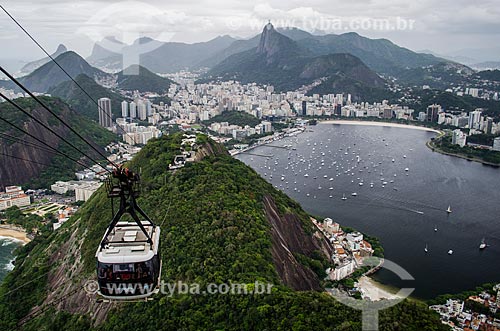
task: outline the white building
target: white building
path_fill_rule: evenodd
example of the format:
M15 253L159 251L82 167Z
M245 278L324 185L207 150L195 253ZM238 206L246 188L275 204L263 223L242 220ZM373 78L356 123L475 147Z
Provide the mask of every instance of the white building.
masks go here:
M327 276L330 280L334 280L335 281L343 279L347 277L353 273L355 269L355 264L353 260L348 260L343 263L339 265L332 269L333 268L328 268L326 272L327 272L328 276Z
M76 201L87 201L92 196L94 192L98 190L102 184L101 182L84 182L83 184L76 187L75 188L75 195Z
M134 119L135 118L137 117L137 104L133 101L131 102L130 103L130 118Z
M122 101L121 105L121 109L122 117L124 118L128 117L128 102L126 101Z
M24 207L22 206L27 206L31 204L30 197L23 192L21 187L17 186L9 186L5 188L5 193L0 193L0 210L4 210L9 208L13 206Z
M466 141L467 135L464 133L459 129L455 129L452 133L452 144L457 145L461 146L459 147L463 147L466 145Z
M99 123L102 127L109 128L113 126L112 112L111 107L111 100L108 98L100 98L98 101Z
M356 251L360 250L361 244L363 240L363 236L361 233L357 232L351 232L353 233L348 233L346 237L347 243L351 251Z
M494 139L493 148L491 148L495 151L500 151L500 137L497 137Z
M469 113L469 118L468 125L470 129L475 128L479 129L480 121L481 123L481 114L482 112L478 110L476 110Z

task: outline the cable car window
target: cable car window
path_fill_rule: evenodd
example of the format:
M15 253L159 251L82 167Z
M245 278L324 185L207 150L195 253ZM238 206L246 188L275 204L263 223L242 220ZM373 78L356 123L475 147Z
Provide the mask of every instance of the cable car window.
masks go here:
M113 271L114 273L121 272L134 272L134 264L114 264L113 267Z

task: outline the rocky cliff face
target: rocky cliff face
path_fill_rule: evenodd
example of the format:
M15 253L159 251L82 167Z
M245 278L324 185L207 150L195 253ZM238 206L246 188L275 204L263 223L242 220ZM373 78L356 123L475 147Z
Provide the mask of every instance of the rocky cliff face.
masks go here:
M284 215L280 215L274 200L271 196L266 196L263 202L266 216L271 226L272 244L272 252L273 262L282 281L286 285L296 290L321 290L320 281L315 273L309 268L297 261L295 255L299 254L307 256L311 256L316 250L327 256L331 256L333 249L328 241L319 233L307 234L304 230L303 225L299 218L296 214L289 213Z
M0 189L5 186L22 184L37 176L47 167L46 164L50 164L55 153L46 151L20 142L13 142L0 138L0 153L10 155L17 158L13 158L4 156L0 156ZM52 147L58 148L62 141L57 137L43 128L33 120L29 119L20 125L25 130L29 132ZM48 112L40 108L36 108L31 112L35 117L45 124L50 126L49 121ZM39 144L36 140L28 137L14 129L9 129L6 133L17 136L24 140ZM64 137L68 135L69 130L62 126L52 125L52 128L60 135ZM65 119L69 119L69 109L66 107L61 114ZM19 159L31 160L34 162L25 161Z
M6 123L2 121L0 127L0 157L0 188L11 185L20 185L35 181L41 186L45 180L73 176L73 171L77 165L74 161L62 156L41 143ZM5 102L0 104L0 111L3 117L31 134L47 145L56 149L87 165L93 164L84 158L85 157L35 121ZM76 113L63 102L58 99L42 97L43 102L55 113L73 128L97 147L96 141L103 146L113 140L115 136L104 128ZM35 118L49 127L66 140L77 146L88 155L95 159L97 154L57 119L31 98L20 98L15 101L20 107L32 114Z

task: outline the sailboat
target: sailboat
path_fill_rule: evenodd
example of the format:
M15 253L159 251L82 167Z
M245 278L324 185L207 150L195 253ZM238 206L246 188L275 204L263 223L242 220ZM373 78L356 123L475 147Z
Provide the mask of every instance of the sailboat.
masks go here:
M447 210L446 211L448 214L452 212L451 207L451 205L449 205Z
M479 249L482 250L486 248L487 246L484 238L483 238L480 245L479 244Z
M424 250L427 254L428 251L428 246L426 243Z
M343 200L347 200L347 199L346 197L344 193L342 199Z

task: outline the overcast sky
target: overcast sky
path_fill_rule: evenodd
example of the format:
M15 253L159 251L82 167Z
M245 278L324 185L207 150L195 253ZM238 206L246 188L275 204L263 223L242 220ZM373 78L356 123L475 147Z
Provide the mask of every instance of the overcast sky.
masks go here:
M21 0L2 0L1 4L15 17L52 53L60 42L85 57L90 54L94 42L109 34L123 40L130 41L144 34L158 40L192 42L206 41L219 35L227 34L240 37L249 37L258 34L269 18L276 26L291 25L315 33L341 33L352 31L371 38L387 38L399 45L415 50L427 49L443 54L462 49L485 49L494 47L500 40L500 6L498 0L421 0L417 1L393 0L323 0L301 1L294 0L282 1L214 0L126 1L114 2L107 0L82 1L42 0L31 1ZM2 43L0 58L34 59L42 57L42 53L34 45L4 13L0 11L0 39ZM380 20L389 24L378 27ZM500 53L495 60L500 61Z

